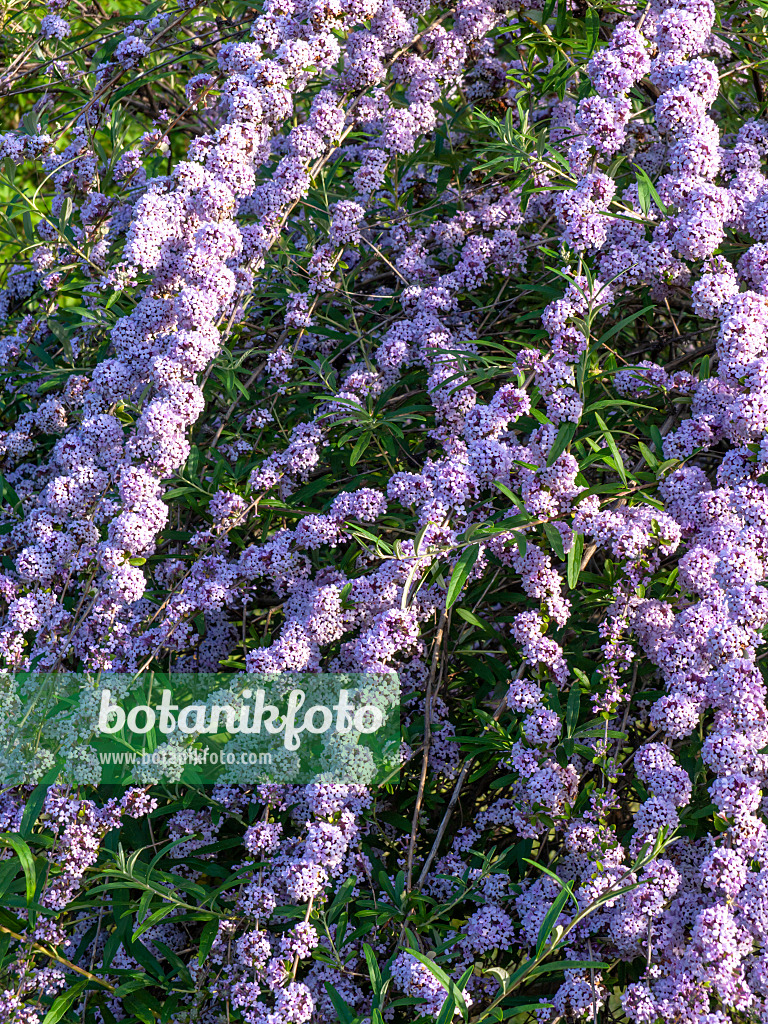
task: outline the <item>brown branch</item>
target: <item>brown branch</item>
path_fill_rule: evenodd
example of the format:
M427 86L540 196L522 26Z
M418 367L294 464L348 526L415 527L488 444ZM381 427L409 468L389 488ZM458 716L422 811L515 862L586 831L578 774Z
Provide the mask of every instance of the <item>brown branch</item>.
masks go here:
M115 986L95 975L89 971L82 968L63 957L54 950L49 949L37 942L30 942L32 949L45 955L96 984L100 985L113 993L117 990ZM28 941L24 936L4 926L0 925L0 932L4 933L27 945Z

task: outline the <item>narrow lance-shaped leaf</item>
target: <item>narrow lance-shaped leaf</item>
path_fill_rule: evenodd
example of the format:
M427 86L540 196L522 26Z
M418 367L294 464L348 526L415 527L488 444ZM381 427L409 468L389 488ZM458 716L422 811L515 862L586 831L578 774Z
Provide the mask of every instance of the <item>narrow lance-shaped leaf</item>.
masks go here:
M547 522L544 526L544 530L551 547L560 560L565 560L565 555L562 535L555 525Z
M567 561L567 581L570 589L575 589L580 574L584 545L584 538L582 534L574 532L571 547L568 552Z
M468 1009L461 989L466 982L467 976L462 976L462 981L458 986L445 971L430 958L413 949L406 951L429 970L440 983L461 1013L464 1020L468 1020Z
M570 691L566 708L566 726L567 736L571 737L578 721L581 699L581 694L580 685L577 680L572 686Z
M479 545L475 544L467 548L461 555L455 565L448 588L446 599L446 609L450 609L458 598L470 572L479 555Z
M625 486L628 485L628 479L624 465L623 460L615 441L604 419L597 413L595 414L596 419L602 431L604 437L613 457L617 470Z
M553 445L549 452L547 459L547 467L552 466L574 437L577 427L575 423L568 421L561 424L559 428Z
M83 979L75 982L59 995L56 998L43 1019L42 1024L56 1024L65 1014L89 983L87 979Z
M545 947L555 925L557 920L570 897L572 892L573 882L569 881L558 895L543 920L537 937L536 956L538 957Z
M36 872L34 858L28 844L21 836L10 833L0 833L0 845L11 848L19 858L25 876L26 886L26 897L28 905L33 901L36 889Z

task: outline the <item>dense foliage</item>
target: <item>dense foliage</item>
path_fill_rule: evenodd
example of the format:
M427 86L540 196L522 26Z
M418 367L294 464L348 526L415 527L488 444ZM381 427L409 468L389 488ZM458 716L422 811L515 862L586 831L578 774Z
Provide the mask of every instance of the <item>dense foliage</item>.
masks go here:
M402 771L382 786L143 786L107 793L78 735L59 737L71 776L36 760L0 797L0 1016L13 1024L400 1022L610 1020L704 1024L768 1020L768 729L761 653L768 613L768 124L762 75L768 42L768 4L703 0L456 0L272 0L136 4L129 0L12 0L2 6L2 333L0 654L8 672L194 672L398 672L403 710ZM0 706L6 740L18 725L10 675Z

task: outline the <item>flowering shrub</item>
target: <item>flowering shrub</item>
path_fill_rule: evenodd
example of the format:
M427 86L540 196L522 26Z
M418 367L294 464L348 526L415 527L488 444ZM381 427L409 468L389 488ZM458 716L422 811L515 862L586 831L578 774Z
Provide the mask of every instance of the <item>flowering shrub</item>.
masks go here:
M94 765L62 736L74 773L68 780L40 761L0 797L0 1013L12 1024L399 1022L609 1020L709 1024L768 1019L768 729L761 651L768 615L768 212L765 3L703 0L530 0L398 0L224 0L220 3L50 0L44 9L16 1L3 8L2 338L0 654L8 672L146 672L397 672L404 712L401 774L383 785L139 786L114 794L94 786ZM3 728L13 728L13 705L3 698Z

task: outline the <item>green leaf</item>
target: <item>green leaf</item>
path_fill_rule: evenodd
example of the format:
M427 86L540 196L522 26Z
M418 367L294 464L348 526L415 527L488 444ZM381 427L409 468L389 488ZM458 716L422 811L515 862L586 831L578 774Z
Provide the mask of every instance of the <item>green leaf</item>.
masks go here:
M209 954L218 931L218 920L211 920L206 923L202 930L200 940L198 955L198 962L201 966Z
M658 460L643 442L638 442L638 447L647 465L654 471L658 465Z
M414 540L414 554L418 557L421 553L421 544L426 533L430 528L434 528L432 523L428 522L416 533Z
M505 991L509 980L510 974L506 969L499 967L492 967L487 969L484 973L493 977L496 979L502 992Z
M665 216L669 214L669 210L660 198L656 189L652 181L646 171L635 165L635 171L638 188L639 203L644 214L648 214L650 210L650 199L652 198L660 211Z
M7 502L18 512L22 511L21 501L13 488L7 482L0 472L0 502Z
M543 1001L544 1002L514 1004L509 1007L508 1018L514 1017L526 1013L532 1013L553 1007L554 1004Z
M350 458L350 466L355 466L361 458L372 440L373 434L369 432L365 432L360 436L353 449Z
M591 7L586 11L585 18L585 22L587 42L587 56L590 57L593 53L599 37L599 25L600 27L599 17L596 11Z
M629 315L618 322L606 332L599 337L602 344L606 344L612 337L621 332L624 328L644 314L655 308L653 303ZM623 407L626 403L622 400L619 404Z
M59 773L59 767L55 766L45 773L41 780L34 789L27 800L19 828L19 835L25 839L30 835L41 811L49 788L55 781Z
M547 467L551 467L573 438L577 428L576 424L569 421L561 424L558 431L554 444L547 457Z
M488 631L493 632L493 628L486 622L481 619L475 614L468 609L458 608L457 613L464 621L478 628Z
M609 963L596 961L576 961L564 960L538 965L528 974L528 979L532 979L542 974L569 969L583 970L590 969L605 969L611 966Z
M628 478L626 473L621 455L613 437L604 419L597 413L594 414L615 462L615 467L624 485L628 486Z
M530 522L532 517L526 514L509 518L493 524L493 526L487 529L473 531L473 536L484 539L490 537L503 533L514 531L514 528L524 525Z
M59 218L59 226L62 231L63 232L69 221L73 210L73 203L71 198L68 195L63 201Z
M185 475L189 478L193 478L199 474L197 473L201 455L200 449L196 446L192 444L187 461L184 468Z
M327 922L332 925L341 913L344 906L349 900L356 881L355 877L350 877L341 886L335 896L327 912Z
M175 967L179 975L189 987L194 987L194 983L190 974L187 966L181 958L163 942L154 936L152 940L153 946L161 951L165 959Z
M400 870L395 877L394 888L397 902L402 905L404 901L406 893L405 892L405 871Z
M536 956L538 957L545 947L558 918L567 902L571 898L572 892L573 882L569 881L558 895L543 920L537 937Z
M152 997L142 989L134 992L126 996L123 1001L125 1008L144 1024L155 1024L156 1019L150 1008L147 1004Z
M450 609L459 596L469 574L479 555L479 544L474 544L467 548L459 558L453 570L446 597L446 610Z
M380 1005L383 993L383 985L381 972L377 962L376 957L371 947L367 943L363 943L363 949L368 969L375 1000L375 1008Z
M559 559L564 561L566 557L564 550L562 535L555 525L551 523L544 523L544 529L545 533L553 550Z
M18 872L18 868L15 859L11 858L0 863L0 898L4 894L16 877Z
M557 15L554 33L556 37L560 38L565 34L567 22L567 11L566 0L558 0L558 4Z
M133 933L133 940L135 940L147 930L177 909L174 904L168 904L153 912ZM146 895L151 899L153 895L150 891Z
M83 991L89 983L87 979L83 979L74 983L64 992L57 996L47 1013L43 1019L43 1024L56 1024L64 1015Z
M341 1024L351 1024L358 1019L354 1011L341 996L333 985L328 981L324 981L325 988L329 998L337 1014Z
M13 849L19 858L25 875L26 883L26 898L29 905L34 899L36 888L36 870L33 856L29 847L25 840L20 835L9 833L0 833L0 845Z
M584 545L584 538L582 534L578 533L574 533L572 539L572 544L567 556L567 581L570 589L575 589L577 584L580 572Z
M579 682L577 680L572 686L569 695L566 708L566 733L568 737L572 736L578 721L581 699L581 691Z
M447 995L443 1003L439 1013L434 1024L450 1024L455 1015L455 1003L453 999L450 995Z
M377 870L377 876L379 883L384 891L389 897L393 904L398 904L399 900L398 895L387 873L382 866Z
M122 998L127 995L146 986L151 980L144 974L130 977L127 981L123 982L116 990L114 994L117 998Z
M447 994L453 1001L455 1005L459 1009L464 1020L468 1021L468 1009L463 994L462 989L468 977L466 973L462 976L461 982L458 986L449 975L430 958L413 949L409 948L407 952L416 959L431 972L445 990Z
M507 496L514 506L515 504L521 512L525 510L525 506L523 504L522 499L517 496L506 484L496 480L495 485L500 489L502 494ZM538 467L535 466L531 468L537 469Z
M660 431L657 425L653 424L649 428L650 435L659 456L663 458L663 439Z
M641 176L638 171L637 175L638 199L639 205L643 214L647 216L650 212L651 200L651 182L647 175Z

